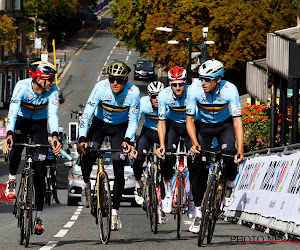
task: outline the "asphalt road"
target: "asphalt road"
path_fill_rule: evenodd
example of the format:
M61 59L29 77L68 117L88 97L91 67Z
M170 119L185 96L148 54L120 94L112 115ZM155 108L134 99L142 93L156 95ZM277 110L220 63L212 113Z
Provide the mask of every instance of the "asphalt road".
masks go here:
M119 215L123 225L122 231L112 232L110 243L106 246L100 244L97 227L89 209L79 206L67 207L67 192L65 188L67 181L67 169L60 164L59 172L59 187L58 194L61 204L53 204L44 208L43 217L45 232L42 236L32 235L30 242L29 249L99 249L197 249L197 236L188 232L188 228L192 221L184 215L183 222L182 240L176 240L176 223L172 215L168 215L169 220L167 224L159 225L158 234L154 235L150 229L149 220L141 207L130 207L130 203L123 202ZM60 123L67 131L69 122L74 121L70 117L70 111L78 109L78 104L84 104L96 82L105 77L102 70L105 64L109 63L108 59L116 59L127 60L128 65L132 68L139 55L136 51L128 51L125 47L117 45L117 41L107 29L111 19L108 14L102 20L102 28L82 51L72 58L73 62L61 81L60 86L64 93L65 102L60 107ZM299 248L299 244L283 242L255 242L265 240L281 240L278 237L267 235L262 232L238 225L223 221L219 221L216 226L215 235L210 245L204 245L208 249L292 249ZM0 249L23 249L18 242L19 232L16 219L12 214L12 204L0 204ZM133 81L132 72L129 77L130 81L140 87L142 96L146 94L146 81ZM7 164L1 163L0 168L0 182L6 181L8 170ZM245 245L244 241L252 241Z

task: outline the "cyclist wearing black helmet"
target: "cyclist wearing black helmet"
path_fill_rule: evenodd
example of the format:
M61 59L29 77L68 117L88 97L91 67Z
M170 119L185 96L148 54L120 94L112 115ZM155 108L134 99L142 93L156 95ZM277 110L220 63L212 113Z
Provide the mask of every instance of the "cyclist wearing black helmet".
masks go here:
M6 128L7 132L7 136L3 143L3 153L7 153L11 150L9 158L9 179L5 193L8 199L12 199L15 197L16 175L21 158L23 148L12 145L15 142L26 142L27 136L31 136L32 142L40 144L48 144L47 117L49 126L53 139L51 144L53 148L53 152L58 155L61 149L61 144L58 139L59 123L58 117L59 95L57 86L54 83L56 71L53 64L47 62L37 61L30 64L29 71L30 78L24 79L18 82L14 89L10 103ZM35 151L33 167L34 171L35 195L36 210L35 231L36 234L41 234L44 230L42 222L42 215L45 187L45 161L47 153L47 148L37 148ZM11 143L9 147L8 143L9 139ZM57 146L53 146L56 140Z
M108 66L108 70L109 78L98 82L92 91L85 107L79 126L79 140L78 153L83 154L82 171L85 184L84 193L86 200L86 206L89 207L91 187L90 178L92 167L97 157L96 153L91 151L84 152L83 146L99 149L105 137L111 136L111 149L119 149L123 148L123 153L112 153L114 173L115 177L113 191L112 230L117 230L121 228L121 223L118 216L119 209L125 182L124 177L124 167L126 163L124 155L128 154L133 148L135 136L138 123L138 118L140 99L140 93L139 88L127 81L131 69L123 62L115 61ZM93 116L92 124L89 128L89 124Z

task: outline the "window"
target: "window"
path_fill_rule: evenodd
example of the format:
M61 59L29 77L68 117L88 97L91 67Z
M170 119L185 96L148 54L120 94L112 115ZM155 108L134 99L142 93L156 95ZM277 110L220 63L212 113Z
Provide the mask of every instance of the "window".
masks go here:
M22 0L15 0L15 5L14 6L15 10L21 10L21 2L20 1Z

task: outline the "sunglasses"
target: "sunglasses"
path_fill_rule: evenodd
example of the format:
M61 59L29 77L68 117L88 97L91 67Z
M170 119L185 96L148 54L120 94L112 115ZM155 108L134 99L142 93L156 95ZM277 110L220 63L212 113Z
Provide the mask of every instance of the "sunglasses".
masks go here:
M110 77L109 75L109 81L110 83L114 83L116 80L117 84L123 84L125 79L123 78L118 78Z
M152 99L155 99L159 96L157 95L150 95L151 100Z
M200 76L199 78L200 80L206 82L204 83L209 83L216 79L215 77L204 77Z
M51 82L55 80L55 75L47 78L42 78L43 80L47 80Z
M178 83L171 83L172 88L173 87L177 87L179 85L181 87L185 85L185 82L180 82Z

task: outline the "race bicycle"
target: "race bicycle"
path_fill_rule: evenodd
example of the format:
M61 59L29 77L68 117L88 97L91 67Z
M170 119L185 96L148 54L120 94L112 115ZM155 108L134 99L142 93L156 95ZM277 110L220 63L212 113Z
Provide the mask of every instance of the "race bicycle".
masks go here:
M48 164L46 167L46 173L45 180L46 184L45 197L45 204L51 205L51 200L53 192L53 189L51 176L50 169L51 168Z
M109 180L108 176L106 172L103 158L105 153L114 152L123 152L119 149L96 149L88 148L85 150L89 150L98 153L98 158L97 163L98 165L96 178L94 187L92 187L91 198L91 214L95 217L96 223L98 226L100 239L103 244L107 244L109 242L111 230L112 206L112 202L110 186Z
M51 145L36 144L32 142L27 143L14 143L14 146L26 147L26 155L25 164L22 172L21 179L13 210L13 214L15 215L18 220L18 226L20 229L20 237L19 241L20 245L25 245L25 247L28 247L30 236L34 231L34 221L32 218L33 209L35 208L34 183L33 174L34 176L33 163L33 154L34 148L51 148ZM9 146L11 143L9 140L8 142Z
M207 244L210 244L212 239L216 223L222 211L221 206L223 201L225 197L225 193L227 178L226 179L225 166L222 159L226 158L233 159L234 156L221 153L221 151L213 151L201 150L201 152L210 156L211 160L207 161L213 163L213 168L212 173L209 174L207 186L202 202L202 214L199 233L198 238L198 246L202 246L207 230ZM238 153L238 158L240 157Z

